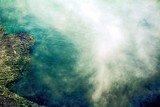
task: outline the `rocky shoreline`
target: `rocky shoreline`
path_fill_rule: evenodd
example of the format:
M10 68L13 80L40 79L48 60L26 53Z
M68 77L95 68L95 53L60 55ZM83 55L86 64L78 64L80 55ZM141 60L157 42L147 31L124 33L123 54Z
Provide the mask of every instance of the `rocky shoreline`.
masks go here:
M26 33L9 34L5 34L4 31L4 29L1 25L0 27L0 107L29 107L27 106L34 107L40 107L37 104L27 100L27 99L21 97L14 93L9 91L9 89L5 86L10 83L16 80L17 80L18 76L20 76L23 72L27 72L27 68L30 66L31 60L30 49L32 45L33 47L34 41L34 40L32 36Z

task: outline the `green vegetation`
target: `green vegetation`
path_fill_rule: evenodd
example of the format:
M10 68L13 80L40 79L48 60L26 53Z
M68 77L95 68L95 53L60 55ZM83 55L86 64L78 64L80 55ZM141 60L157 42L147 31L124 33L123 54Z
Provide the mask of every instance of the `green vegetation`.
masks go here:
M14 81L18 79L18 77L22 72L26 72L27 71L27 67L29 67L31 61L31 57L29 52L29 48L34 44L34 40L33 40L32 36L25 33L9 34L5 34L3 33L4 31L3 27L0 26L0 107L8 107L12 106L13 107L17 107L22 106L20 107L27 106L38 107L38 105L21 97L14 93L10 92L6 86L9 83Z

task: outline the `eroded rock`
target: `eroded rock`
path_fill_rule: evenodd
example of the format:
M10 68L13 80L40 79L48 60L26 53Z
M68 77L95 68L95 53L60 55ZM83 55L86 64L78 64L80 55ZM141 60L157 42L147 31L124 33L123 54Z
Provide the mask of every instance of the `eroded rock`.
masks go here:
M31 60L30 51L31 46L34 44L34 40L31 35L30 35L26 33L8 34L4 34L4 30L2 26L0 26L0 107L21 107L25 106L38 107L38 105L21 97L14 93L9 91L7 87L5 86L9 83L15 81L22 72L26 72L27 71L27 67L31 66L30 65Z

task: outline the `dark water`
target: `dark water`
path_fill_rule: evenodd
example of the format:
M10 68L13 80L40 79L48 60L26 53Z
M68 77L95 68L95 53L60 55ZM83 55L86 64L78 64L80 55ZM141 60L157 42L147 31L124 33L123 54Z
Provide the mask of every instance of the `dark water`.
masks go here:
M41 41L35 42L35 44L33 48L32 49L32 68L28 69L28 73L25 74L20 80L13 84L10 84L10 89L15 92L29 99L38 103L38 104L50 106L60 106L64 105L69 106L77 106L75 105L84 106L88 106L89 104L87 100L87 95L86 97L88 85L89 84L85 83L86 80L79 77L78 73L76 73L74 69L78 55L78 53L73 44L66 40L65 38L61 37L61 34L55 31L53 31L53 35L52 38L44 38L42 39L46 42ZM44 32L43 36L48 34L46 34Z
M35 45L31 48L32 58L32 67L28 68L28 72L24 74L16 81L8 85L9 89L14 92L24 97L41 105L50 106L62 106L79 107L81 106L86 107L90 105L87 96L87 90L90 86L85 82L88 81L84 78L81 78L75 70L76 59L78 58L78 51L73 44L69 39L65 37L65 34L62 34L54 29L48 28L44 28L37 25L38 21L33 16L29 15L23 17L25 21L22 23L18 22L20 16L15 16L18 14L16 10L12 8L7 8L7 4L5 9L0 9L0 24L3 25L7 33L27 32L33 36L35 40ZM8 17L9 14L12 17Z
M28 68L28 72L24 73L18 80L8 85L8 88L19 95L24 97L41 105L44 105L50 107L59 107L63 106L70 107L92 107L91 101L88 95L89 91L92 87L89 83L87 77L81 77L77 71L76 73L76 64L79 57L79 50L66 35L58 31L57 29L51 28L48 26L40 26L40 21L30 14L23 16L21 12L13 7L11 0L7 2L3 1L4 2L0 1L0 24L3 25L7 33L27 32L33 36L35 40L35 44L31 50L32 60L32 64L31 68ZM159 107L160 103L160 85L159 74L145 81L142 85L143 88L146 93L138 96L134 96L130 97L130 101L134 107ZM130 91L126 88L124 88L125 93ZM160 69L158 63L157 66L158 71ZM159 57L156 59L160 59Z

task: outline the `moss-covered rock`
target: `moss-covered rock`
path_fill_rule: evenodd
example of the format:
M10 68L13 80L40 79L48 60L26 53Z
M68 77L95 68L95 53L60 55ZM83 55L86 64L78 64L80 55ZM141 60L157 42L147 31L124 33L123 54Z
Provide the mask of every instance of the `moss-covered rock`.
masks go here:
M8 34L4 34L4 30L3 27L0 26L0 107L18 107L29 106L34 107L38 106L38 105L21 97L14 93L9 91L7 87L6 86L7 84L16 80L20 74L27 71L27 67L31 66L30 65L31 60L30 51L31 46L34 44L34 40L31 35L30 35L26 33Z

